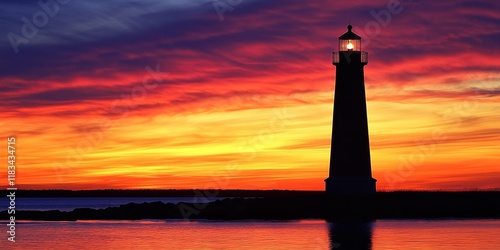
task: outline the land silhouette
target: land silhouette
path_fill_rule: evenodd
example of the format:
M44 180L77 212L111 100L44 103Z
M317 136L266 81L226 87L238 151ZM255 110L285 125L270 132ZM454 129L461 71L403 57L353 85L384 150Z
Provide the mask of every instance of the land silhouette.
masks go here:
M16 220L46 220L50 221L101 220L177 219L246 220L250 219L265 220L324 219L331 221L369 221L375 219L412 219L459 218L500 218L500 191L469 191L455 192L433 191L409 191L379 192L371 194L332 195L322 191L252 190L91 190L81 191L59 190L19 190L17 194L18 199L25 197L193 197L193 202L168 203L158 202L124 204L117 207L110 207L101 209L77 208L71 211L36 211L16 210ZM210 202L202 202L204 197L197 197L192 194L217 194L220 199ZM8 218L7 211L1 211L0 216Z

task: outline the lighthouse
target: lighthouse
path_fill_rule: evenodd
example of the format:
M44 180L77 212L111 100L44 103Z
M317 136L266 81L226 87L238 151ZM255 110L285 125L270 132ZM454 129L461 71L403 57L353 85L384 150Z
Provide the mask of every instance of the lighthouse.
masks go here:
M347 25L348 31L339 37L338 50L333 52L333 60L332 64L336 66L336 71L333 114L331 149L330 160L329 176L325 181L327 193L353 194L374 193L376 190L376 180L372 178L368 127L366 101L364 79L364 67L368 61L368 53L361 50L361 37L352 32L352 25Z

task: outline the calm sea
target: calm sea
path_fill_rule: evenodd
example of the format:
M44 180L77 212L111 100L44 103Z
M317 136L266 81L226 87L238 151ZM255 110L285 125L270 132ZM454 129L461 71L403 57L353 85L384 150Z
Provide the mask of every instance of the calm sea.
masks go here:
M377 249L500 249L500 220L477 219L475 220L380 220L370 223L329 223L321 220L283 221L238 221L234 222L210 221L159 220L115 221L40 222L36 221L17 221L15 244L8 241L6 220L0 238L0 249L167 249ZM16 209L21 210L48 210L55 209L69 211L78 207L102 208L134 202L138 203L159 201L176 203L181 202L194 202L192 197L160 198L148 197L129 197L125 198L16 198ZM6 207L5 199L1 199L2 207Z
M288 249L413 249L500 249L500 220L379 220L369 224L336 224L318 220L310 220L283 222L255 221L222 222L212 221L193 221L189 222L180 220L167 221L161 220L142 220L138 221L89 221L67 222L46 222L20 221L17 226L16 243L7 242L7 234L3 234L0 245L1 249L135 249Z

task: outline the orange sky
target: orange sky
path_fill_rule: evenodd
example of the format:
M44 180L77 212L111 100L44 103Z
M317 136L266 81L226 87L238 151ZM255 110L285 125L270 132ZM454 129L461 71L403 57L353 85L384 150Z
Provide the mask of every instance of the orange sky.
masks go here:
M106 3L90 6L73 3L66 6L26 44L19 44L17 54L8 40L1 45L0 78L0 136L6 145L8 136L16 136L17 185L22 188L51 189L154 188L290 189L321 190L328 173L335 66L331 65L331 52L337 48L337 37L343 33L350 18L356 32L363 37L363 49L370 53L365 73L373 175L379 189L476 189L499 188L500 136L500 65L498 45L500 36L498 3L485 1L472 6L465 2L445 1L438 3L401 3L401 10L384 25L375 17L387 9L387 1L367 1L362 5L344 5L340 3L291 1L285 6L263 1L248 1L225 13L222 22L211 4L195 5L146 3L129 6L125 0L112 12L106 11ZM6 6L13 12L5 20L9 25L0 26L2 33L22 34L22 16L31 16L38 9L12 5ZM0 156L7 161L5 149ZM0 178L8 179L4 170Z

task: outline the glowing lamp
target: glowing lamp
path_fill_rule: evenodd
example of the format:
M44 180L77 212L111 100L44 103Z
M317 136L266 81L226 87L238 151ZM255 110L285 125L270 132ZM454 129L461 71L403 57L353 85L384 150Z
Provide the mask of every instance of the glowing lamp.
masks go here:
M354 46L350 40L346 46L348 50L353 50Z
M356 34L352 32L352 26L348 24L348 30L346 33L339 37L339 51L361 51L361 37Z

